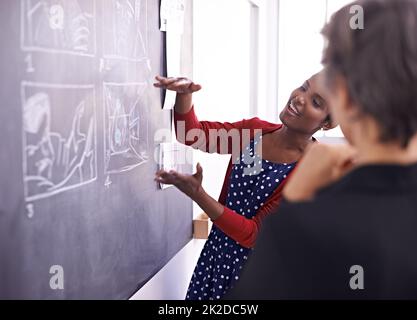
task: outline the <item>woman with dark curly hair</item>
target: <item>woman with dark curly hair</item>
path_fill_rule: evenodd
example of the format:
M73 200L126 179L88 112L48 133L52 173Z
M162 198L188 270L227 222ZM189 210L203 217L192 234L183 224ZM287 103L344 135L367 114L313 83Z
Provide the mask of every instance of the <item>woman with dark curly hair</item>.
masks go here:
M196 117L192 103L192 93L199 90L200 86L187 79L181 78L170 79L158 77L155 86L178 92L175 107L175 122L177 137L179 141L202 151L233 154L226 175L219 201L214 200L202 188L202 169L198 164L196 175L183 175L176 172L167 172L161 171L157 173L157 181L174 185L196 202L213 221L213 227L200 256L189 286L186 299L195 300L209 300L220 299L236 282L254 244L263 219L278 206L281 196L281 191L287 178L291 173L307 147L315 142L312 136L319 129L330 129L334 126L329 117L329 107L325 97L318 87L319 75L314 75L293 92L280 116L282 124L272 123L255 118L232 123L200 121ZM185 132L181 133L181 126Z

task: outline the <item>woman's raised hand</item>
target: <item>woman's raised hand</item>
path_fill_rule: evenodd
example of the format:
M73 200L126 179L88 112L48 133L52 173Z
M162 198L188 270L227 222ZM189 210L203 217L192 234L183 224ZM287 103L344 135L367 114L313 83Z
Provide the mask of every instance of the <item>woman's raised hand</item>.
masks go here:
M190 94L198 91L202 89L201 85L195 83L189 79L182 77L172 77L168 78L160 76L156 76L155 78L157 81L154 85L155 87L169 90L184 94Z

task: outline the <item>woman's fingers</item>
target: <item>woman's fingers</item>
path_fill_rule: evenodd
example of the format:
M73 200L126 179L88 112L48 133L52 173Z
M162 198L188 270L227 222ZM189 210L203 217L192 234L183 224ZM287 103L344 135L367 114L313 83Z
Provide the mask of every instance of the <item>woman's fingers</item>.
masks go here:
M203 178L203 169L201 165L199 164L201 163L197 163L196 168L196 173L192 176L197 179L197 180L201 185Z
M156 83L154 83L154 87L165 89L173 91L184 91L187 87L185 86L173 79L174 80L167 80L162 82Z
M189 176L184 174L178 173L177 171L171 170L170 173L174 179L177 179L175 180L179 182L178 183L182 182L186 182Z
M201 85L195 83L188 79L183 77L178 77L180 78L174 77L168 78L160 76L156 76L155 78L158 82L154 83L155 87L169 90L174 91L181 93L192 93L201 90Z
M159 170L155 175L155 180L159 182L161 182L165 184L174 184L175 181L175 177L171 174L163 170Z
M336 166L335 167L337 170L337 176L342 176L346 174L353 169L356 165L355 161L357 156L357 150L352 147L348 145L345 146L341 146L343 147L340 149L339 159Z
M177 78L172 77L165 77L158 75L154 78L158 81L164 83L168 81L170 81Z
M182 93L192 93L191 87L192 85L192 81L188 79L184 78L177 78L176 81L173 82L167 85L167 89L174 91L176 91Z
M203 170L202 165L201 167L200 163L197 163L196 168L196 173L193 175L196 177L202 176Z
M169 86L178 81L178 78L157 78L158 82L153 84L156 86L159 87L164 87L164 88ZM158 80L159 79L161 80Z
M196 92L202 89L202 86L198 84L192 83L190 87L190 88L192 92Z
M174 91L178 91L176 92L183 91L187 91L188 89L188 85L185 84L180 82L175 82L167 86L167 89Z
M180 183L185 181L186 177L185 175L180 174L177 172L173 170L171 170L168 172L164 170L159 170L155 175L155 180L159 182L161 182L165 184L171 184L176 185Z

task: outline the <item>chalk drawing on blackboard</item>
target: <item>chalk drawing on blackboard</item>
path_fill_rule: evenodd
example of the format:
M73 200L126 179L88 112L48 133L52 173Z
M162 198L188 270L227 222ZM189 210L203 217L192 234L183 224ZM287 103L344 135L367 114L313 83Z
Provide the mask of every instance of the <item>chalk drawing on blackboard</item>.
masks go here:
M24 51L36 51L56 53L62 53L85 56L94 56L96 52L96 7L95 0L21 0L21 49Z
M104 126L105 130L105 174L112 174L127 171L145 163L148 161L148 140L147 99L145 90L148 85L145 83L104 83L104 87L103 92L104 96L105 108Z
M93 85L61 85L26 82L22 82L21 89L21 95L23 110L23 165L25 196L27 202L43 199L64 191L81 186L97 179L97 146L95 98L95 90Z
M137 62L146 61L148 57L147 47L148 43L147 37L148 35L147 0L103 0L104 9L103 13L104 17L103 34L103 44L104 58L109 59L118 59Z

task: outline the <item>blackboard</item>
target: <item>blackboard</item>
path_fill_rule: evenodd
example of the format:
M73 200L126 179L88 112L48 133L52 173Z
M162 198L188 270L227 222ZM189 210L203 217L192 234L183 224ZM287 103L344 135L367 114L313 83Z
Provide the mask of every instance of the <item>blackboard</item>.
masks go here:
M159 190L153 179L157 168L154 136L158 129L171 127L171 114L162 110L162 93L152 87L153 77L164 72L164 35L159 30L159 0L5 0L0 2L0 104L0 298L59 299L127 299L159 270L192 238L192 202L174 188ZM61 278L52 278L63 273L63 288L59 287ZM191 171L191 167L183 166L183 171Z

